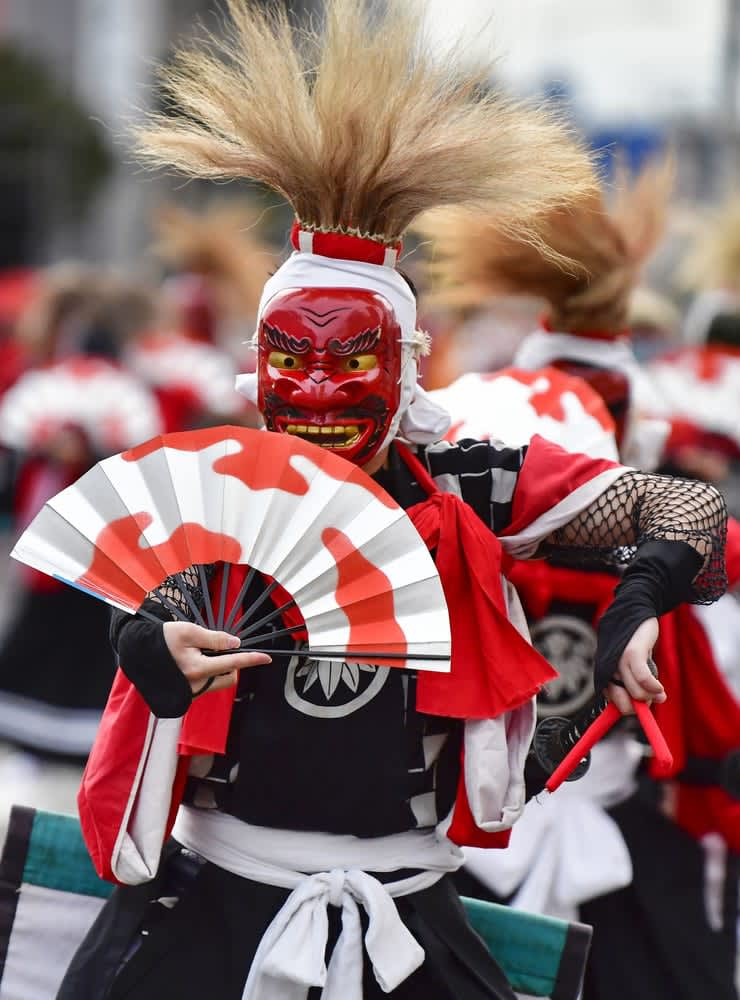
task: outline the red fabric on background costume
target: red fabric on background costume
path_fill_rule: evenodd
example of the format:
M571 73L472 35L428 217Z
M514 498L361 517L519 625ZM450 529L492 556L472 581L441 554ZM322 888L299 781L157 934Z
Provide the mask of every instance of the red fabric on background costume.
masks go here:
M654 651L654 657L668 697L665 702L654 706L655 717L667 741L674 759L672 773L661 778L676 779L684 768L689 754L721 760L727 752L737 748L740 740L740 703L729 688L717 664L707 633L692 606L682 605L660 619L660 635ZM595 626L611 601L618 576L602 572L589 572L537 562L515 564L509 575L523 602L530 623L542 620L555 600L592 607L591 626ZM675 822L696 839L712 831L722 834L731 849L740 851L740 804L717 786L691 785L678 780ZM730 520L728 528L727 565L730 590L740 582L740 523Z
M678 777L690 755L721 760L727 753L740 747L740 702L730 689L718 666L707 632L691 606L683 605L661 620L661 633L655 649L655 656L668 697L667 702L655 706L655 716L669 743L674 759L674 767L668 778L678 778L675 820L680 826L697 839L710 832L720 832L732 850L740 852L740 802L733 799L720 787L694 785L683 782ZM726 554L729 590L740 584L740 523L729 518Z

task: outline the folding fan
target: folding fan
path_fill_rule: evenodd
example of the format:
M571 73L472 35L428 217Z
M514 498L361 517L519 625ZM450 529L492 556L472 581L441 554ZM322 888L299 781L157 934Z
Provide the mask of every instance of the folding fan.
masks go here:
M432 393L435 399L449 411L453 423L446 438L453 441L467 437L497 440L514 447L525 444L537 433L571 451L579 451L594 457L617 458L613 421L601 397L582 380L550 367L533 371L510 368L487 374L470 373L462 376L447 387Z
M50 500L20 538L12 554L17 559L133 614L149 592L158 591L176 617L186 617L164 596L163 582L172 577L190 604L195 621L236 633L250 649L303 628L297 625L274 629L281 615L294 608L303 616L312 658L377 663L449 672L450 628L444 594L433 560L405 512L365 473L336 454L292 436L229 426L163 435L97 464L75 483ZM257 572L272 581L251 606L243 607L244 597ZM193 566L201 581L202 603L198 608L181 574ZM234 564L248 567L237 596L227 601ZM209 594L205 566L226 564L213 597ZM289 597L271 611L265 599L279 586Z
M150 392L136 378L104 360L90 357L77 357L40 369L31 371L22 376L5 395L0 406L0 442L10 448L26 451L43 444L46 438L61 426L73 424L82 428L98 452L107 454L129 446L161 431L161 424L157 404Z

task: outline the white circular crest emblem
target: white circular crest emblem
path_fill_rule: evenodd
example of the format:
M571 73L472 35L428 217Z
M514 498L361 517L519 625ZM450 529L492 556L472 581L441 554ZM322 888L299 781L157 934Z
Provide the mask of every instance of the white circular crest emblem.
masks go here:
M303 714L317 718L340 718L347 717L373 700L385 684L390 668L366 664L316 660L297 655L290 660L285 679L285 698L289 705Z
M533 646L549 661L560 675L546 684L538 696L537 708L539 717L548 717L553 715L570 716L584 706L593 695L593 667L596 648L596 634L591 625L581 619L567 615L548 616L533 624L530 629Z

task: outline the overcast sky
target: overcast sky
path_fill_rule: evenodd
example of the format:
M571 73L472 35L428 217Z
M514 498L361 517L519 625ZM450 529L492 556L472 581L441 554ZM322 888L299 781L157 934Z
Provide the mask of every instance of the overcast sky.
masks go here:
M579 112L592 121L649 120L656 116L687 111L707 112L717 105L720 94L720 66L725 10L728 0L567 0L428 0L434 33L441 39L451 39L464 30L470 43L500 52L502 75L523 91L539 90L547 80L560 79L570 84Z

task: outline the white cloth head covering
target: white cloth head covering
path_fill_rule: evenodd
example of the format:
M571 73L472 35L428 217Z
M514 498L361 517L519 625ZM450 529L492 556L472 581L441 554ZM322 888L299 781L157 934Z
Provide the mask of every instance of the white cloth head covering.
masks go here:
M648 472L659 466L670 429L668 421L646 418L641 411L641 404L650 391L646 386L646 380L627 338L605 340L539 329L527 335L521 343L513 361L513 366L533 371L564 358L618 371L627 377L630 386L631 404L627 419L625 433L620 449L621 460L627 464Z
M416 329L416 301L410 287L398 271L391 267L357 261L331 258L312 253L298 251L293 253L265 284L258 311L258 325L267 306L277 293L293 288L354 288L379 293L391 304L401 330L401 390L399 407L380 447L385 448L398 434L413 443L429 443L440 439L450 426L450 417L442 407L432 401L418 384L418 358L423 340ZM256 405L257 399L257 374L237 375L236 390Z
M578 336L568 333L554 332L538 329L527 335L522 341L514 357L512 365L528 370L535 370L546 366L559 359L569 359L601 367L615 370L624 374L632 383L637 376L639 366L628 340L621 338L613 340L604 340Z
M706 343L710 327L715 317L723 313L740 313L740 296L728 289L713 289L701 292L694 297L686 312L683 328L683 339L685 344L692 346L700 346Z

